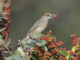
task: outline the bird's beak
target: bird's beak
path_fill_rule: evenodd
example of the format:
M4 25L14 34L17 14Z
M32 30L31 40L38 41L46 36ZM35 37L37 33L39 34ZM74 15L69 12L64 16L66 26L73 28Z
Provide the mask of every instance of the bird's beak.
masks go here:
M53 14L53 18L57 18L57 14Z

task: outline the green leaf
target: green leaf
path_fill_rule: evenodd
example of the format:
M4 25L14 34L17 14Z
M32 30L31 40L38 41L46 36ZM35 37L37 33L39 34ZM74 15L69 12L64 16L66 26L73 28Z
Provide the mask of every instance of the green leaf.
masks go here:
M2 45L3 41L3 39L0 39L0 45Z
M15 51L14 54L16 55L20 55L20 52L19 51Z
M2 28L1 30L0 28L0 32L4 31L6 28Z
M22 47L18 47L17 50L18 51L20 52L20 55L24 57L25 55L25 53Z
M43 35L39 33L40 34L34 34L30 37L37 39L35 38L39 38Z
M2 8L4 7L0 6L0 12L2 12Z
M36 45L40 46L44 46L46 43L46 41L44 40L37 40L36 43Z
M10 57L5 57L5 60L13 60L13 56L8 56Z
M23 57L19 55L15 55L13 56L14 60L29 60L28 56L27 55L26 53L24 57Z
M15 55L13 56L14 60L23 60L21 56L19 55Z
M67 60L69 60L70 55L69 54L66 56Z
M4 38L2 37L4 36L0 35L0 39Z
M26 48L30 48L34 45L36 41L31 41L31 42L23 40L21 42L25 49Z
M79 55L80 53L80 48L77 48L75 53L77 54L75 55Z
M0 21L2 21L2 18L0 16Z
M31 53L33 51L33 47L32 46L29 50Z
M23 58L23 60L30 60L26 52L25 55Z
M67 56L68 55L67 51L59 51L60 54L64 56Z

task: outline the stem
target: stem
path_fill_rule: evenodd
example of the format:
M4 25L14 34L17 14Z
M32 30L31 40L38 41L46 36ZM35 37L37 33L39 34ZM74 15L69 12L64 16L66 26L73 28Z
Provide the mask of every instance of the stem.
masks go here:
M8 47L4 44L4 47L9 51L12 56L13 56L13 54ZM8 33L5 39L6 42L8 39Z
M18 40L21 47L22 47L21 42L22 41Z
M13 57L13 54L7 46L3 46L10 52L10 53Z

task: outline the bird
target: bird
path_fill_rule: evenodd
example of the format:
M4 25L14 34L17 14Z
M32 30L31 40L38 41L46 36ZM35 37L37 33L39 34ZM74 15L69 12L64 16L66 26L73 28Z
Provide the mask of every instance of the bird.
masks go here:
M53 18L57 18L57 14L46 13L42 16L41 17L41 18L35 22L28 32L27 33L26 37L25 38L25 39L30 38L31 35L36 34L43 32L46 28L50 19Z

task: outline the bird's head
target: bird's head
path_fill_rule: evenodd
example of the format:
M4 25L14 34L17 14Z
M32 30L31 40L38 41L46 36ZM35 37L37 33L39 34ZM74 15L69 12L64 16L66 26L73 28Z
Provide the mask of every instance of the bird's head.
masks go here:
M48 20L52 18L57 18L57 14L45 13L42 17Z

